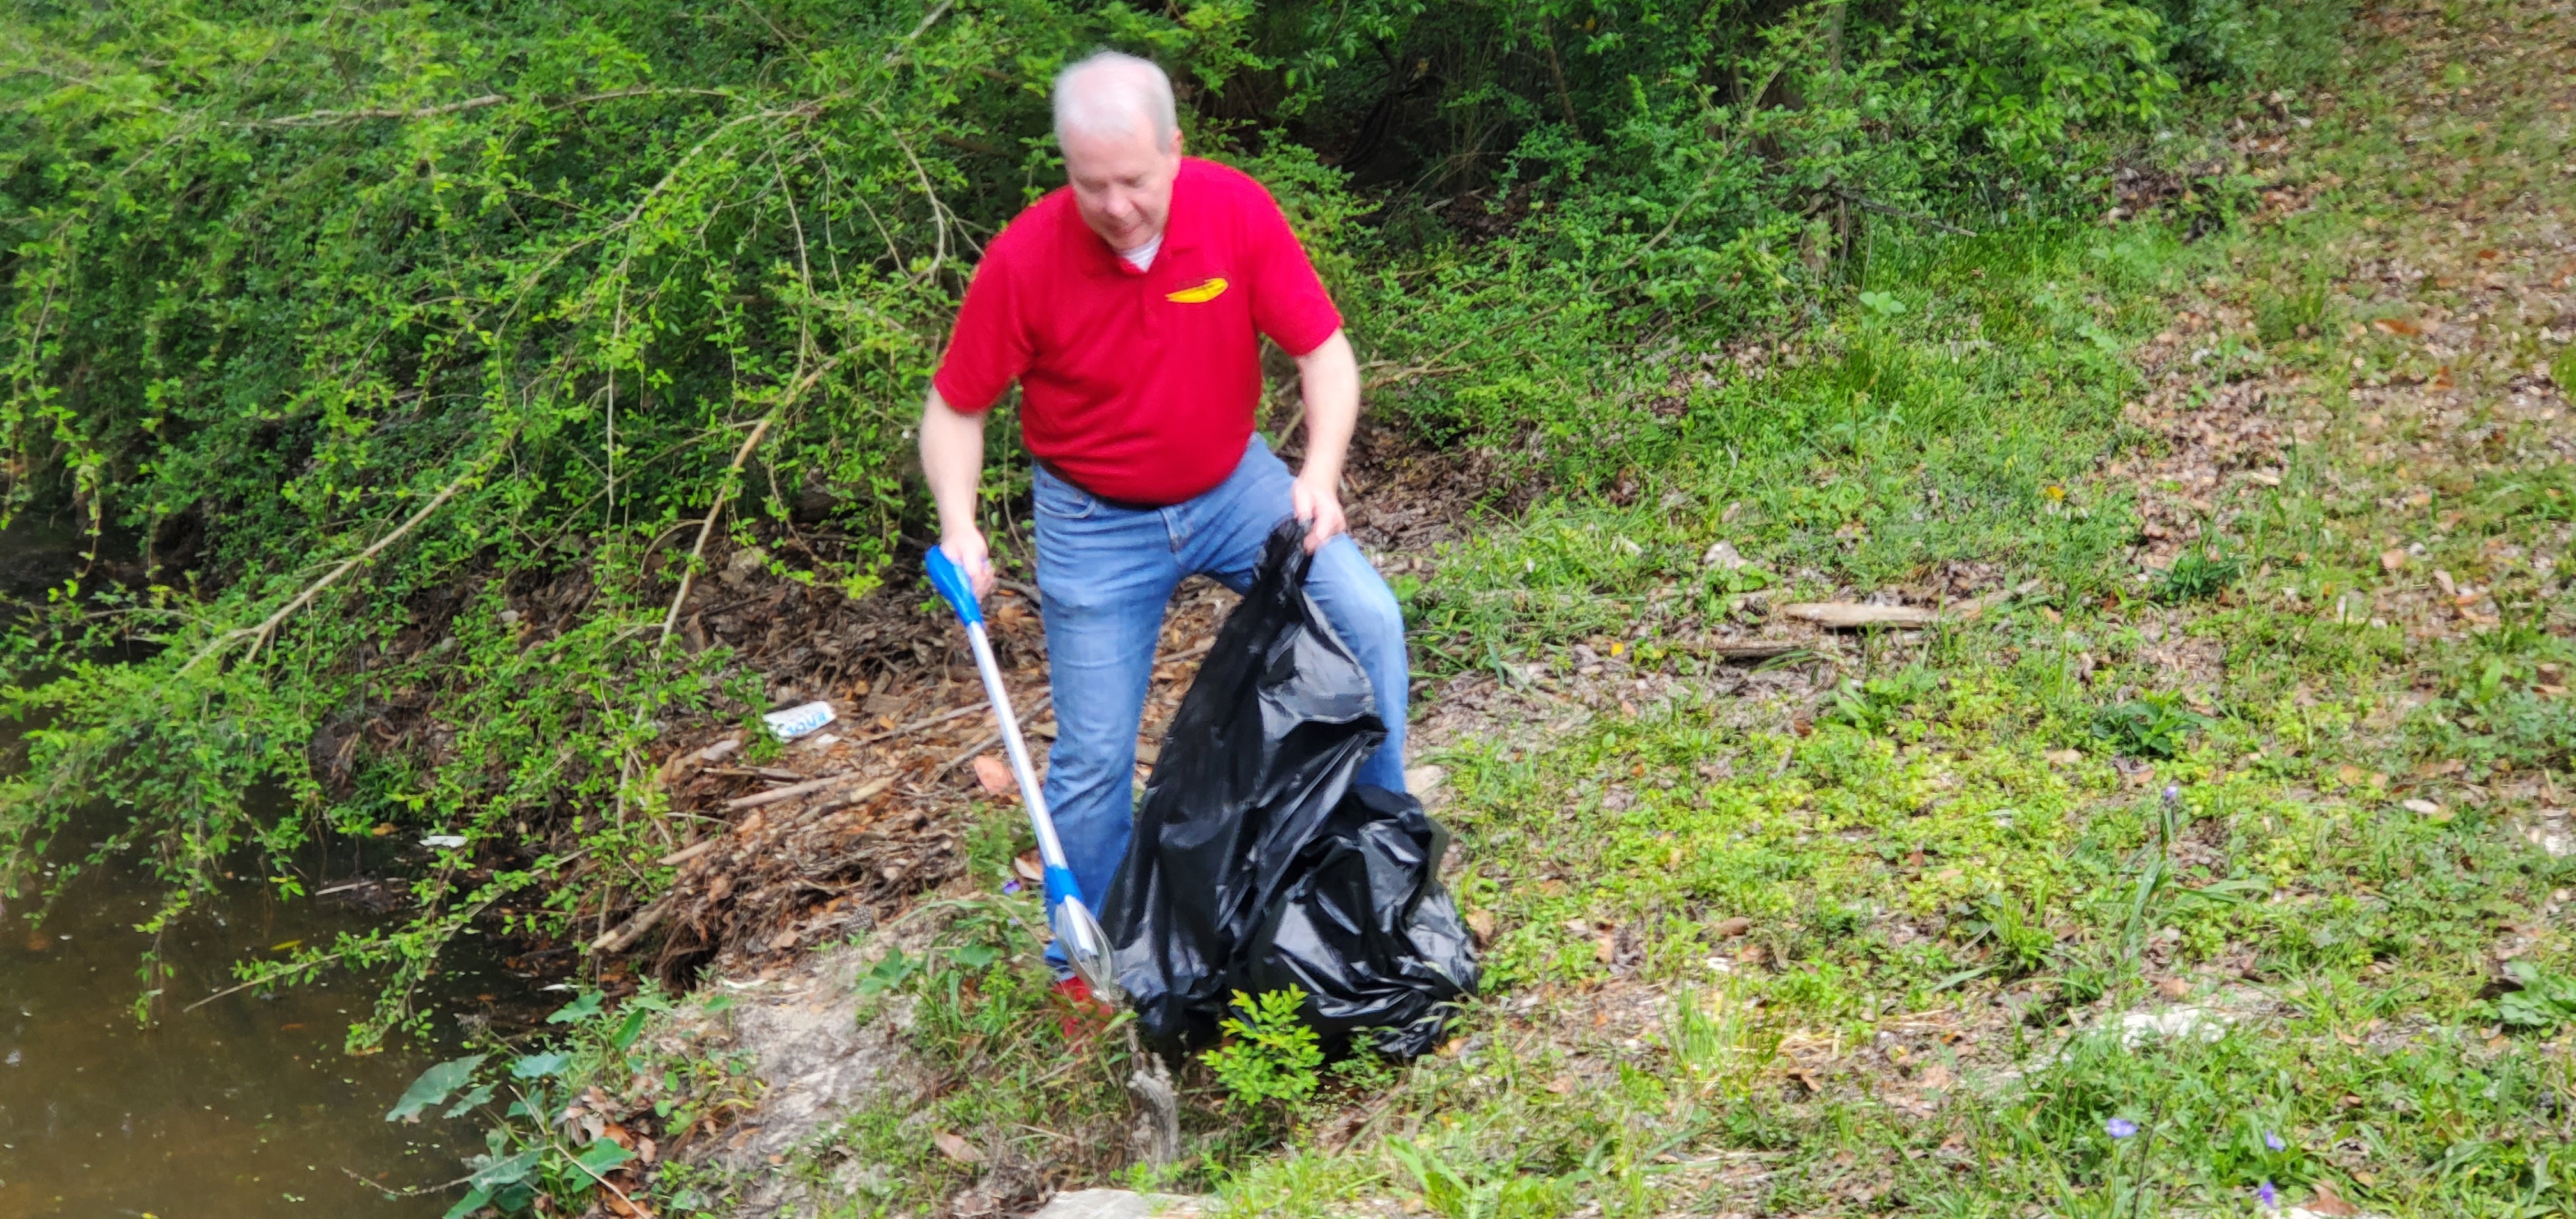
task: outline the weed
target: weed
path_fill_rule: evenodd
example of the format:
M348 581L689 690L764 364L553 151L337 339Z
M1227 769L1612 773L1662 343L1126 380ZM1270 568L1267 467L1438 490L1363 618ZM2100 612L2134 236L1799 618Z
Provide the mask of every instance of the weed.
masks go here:
M1294 988L1262 994L1257 999L1238 991L1233 995L1234 1014L1219 1022L1227 1042L1200 1055L1222 1083L1232 1103L1244 1109L1293 1108L1314 1095L1323 1058L1317 1035L1304 1021L1305 993Z
M1835 689L1831 703L1819 718L1825 721L1844 724L1871 735L1884 734L1893 726L1900 714L1940 687L1939 674L1915 667L1886 677L1844 680Z
M2306 279L2288 289L2267 289L2258 295L2254 305L2258 340L2267 345L2282 344L2298 338L2308 338L2324 330L2329 283L2322 278Z
M2206 718L2183 707L2180 695L2171 693L2147 693L2130 700L2097 708L2091 723L2092 735L2116 753L2130 757L2166 759L2178 756L2189 736L2209 723Z
M2238 581L2243 571L2242 561L2234 557L2221 555L2212 549L2200 548L2180 554L2165 572L2157 588L2157 599L2167 604L2180 604L2214 598Z
M1524 1172L1517 1156L1498 1161L1467 1157L1452 1157L1439 1148L1400 1138L1388 1139L1385 1150L1412 1176L1429 1211L1445 1219L1550 1219L1563 1213L1571 1196L1570 1182L1542 1174Z
M2500 995L2494 1002L2495 1013L2503 1025L2522 1031L2549 1034L2576 1022L2576 977L2544 969L2530 960L2506 961L2505 973L2519 988Z

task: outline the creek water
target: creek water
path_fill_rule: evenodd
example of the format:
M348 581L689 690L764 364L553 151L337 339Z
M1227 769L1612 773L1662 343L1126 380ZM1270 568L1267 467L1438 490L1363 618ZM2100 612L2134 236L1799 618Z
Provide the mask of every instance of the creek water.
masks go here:
M76 876L37 922L25 891L0 920L0 1219L42 1216L258 1219L287 1216L435 1217L453 1203L452 1189L389 1197L387 1192L435 1186L463 1175L461 1155L480 1146L471 1121L388 1124L382 1117L415 1076L451 1046L405 1042L367 1057L343 1053L344 1032L371 1009L374 992L366 978L339 974L262 997L244 991L185 1010L230 985L234 961L275 957L365 926L376 915L307 898L282 898L252 880L253 871L164 934L160 948L169 972L148 1023L137 1023L138 966L151 938L133 929L154 911L160 890L147 874L111 866L87 869ZM440 1002L473 1018L501 992L506 1006L527 1000L527 986L491 961L465 961L440 973ZM312 890L393 861L381 844L343 843L295 862ZM0 540L0 567L29 557L22 529ZM442 1014L441 1032L455 1034L460 1022Z
M374 994L364 978L330 977L263 998L244 992L182 1010L231 984L231 962L273 956L360 926L367 915L246 889L226 895L163 937L163 957L172 970L148 1025L136 1022L137 964L150 939L132 928L152 913L159 890L131 872L95 869L76 878L40 924L12 915L0 931L0 1217L153 1215L161 1219L246 1219L274 1216L438 1216L452 1200L444 1191L389 1199L385 1190L436 1185L462 1175L461 1156L480 1142L469 1123L389 1124L382 1116L413 1078L446 1047L408 1044L364 1057L343 1053L342 1034L369 1009Z

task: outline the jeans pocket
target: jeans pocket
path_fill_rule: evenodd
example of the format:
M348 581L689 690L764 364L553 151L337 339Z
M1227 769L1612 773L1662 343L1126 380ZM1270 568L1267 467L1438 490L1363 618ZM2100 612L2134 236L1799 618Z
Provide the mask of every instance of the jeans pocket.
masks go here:
M1036 510L1044 515L1067 520L1080 520L1093 515L1099 501L1087 492L1041 469L1034 478L1033 498Z

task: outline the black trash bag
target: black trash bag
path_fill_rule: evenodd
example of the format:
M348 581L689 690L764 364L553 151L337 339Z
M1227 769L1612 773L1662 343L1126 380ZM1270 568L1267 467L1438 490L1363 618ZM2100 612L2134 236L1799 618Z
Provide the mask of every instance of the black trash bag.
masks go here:
M1138 811L1132 842L1100 911L1116 970L1144 1033L1166 1053L1214 1040L1236 989L1254 995L1296 986L1309 996L1303 1015L1335 1054L1358 1038L1396 1056L1418 1055L1435 1043L1453 1003L1477 984L1473 944L1436 872L1449 839L1411 797L1351 783L1356 768L1385 737L1368 676L1303 589L1309 563L1300 526L1289 520L1273 532L1249 593L1227 618L1167 734Z

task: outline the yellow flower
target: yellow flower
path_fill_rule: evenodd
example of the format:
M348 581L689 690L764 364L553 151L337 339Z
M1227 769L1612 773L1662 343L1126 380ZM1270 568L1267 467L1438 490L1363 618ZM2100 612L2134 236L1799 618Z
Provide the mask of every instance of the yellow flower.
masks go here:
M2060 485L2052 484L2043 488L2043 494L2053 502L2062 502L2066 497L2066 490Z

